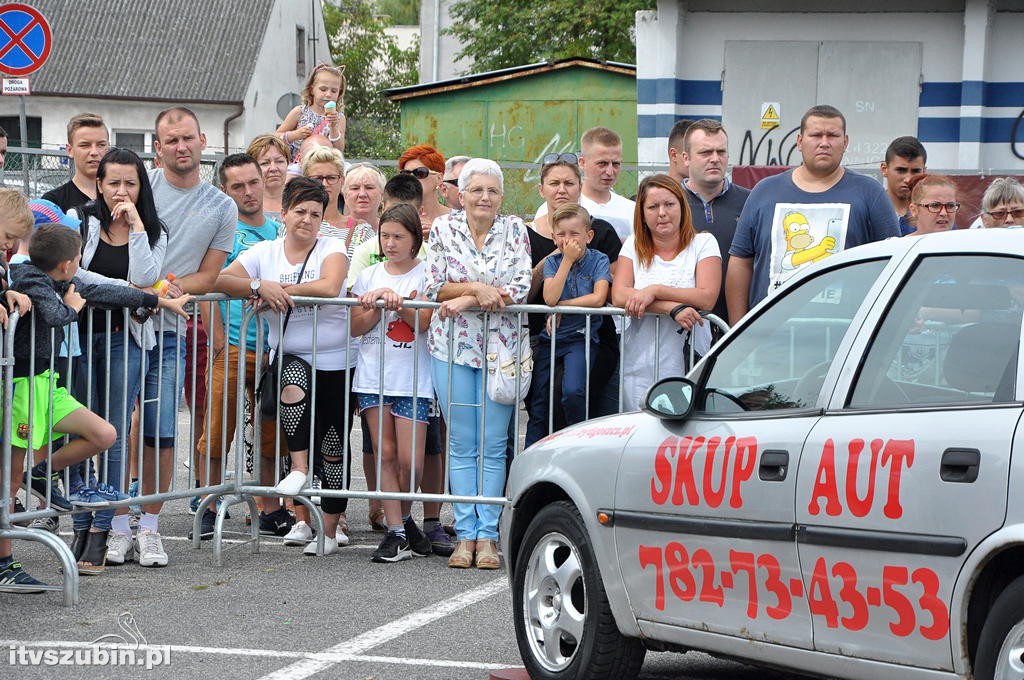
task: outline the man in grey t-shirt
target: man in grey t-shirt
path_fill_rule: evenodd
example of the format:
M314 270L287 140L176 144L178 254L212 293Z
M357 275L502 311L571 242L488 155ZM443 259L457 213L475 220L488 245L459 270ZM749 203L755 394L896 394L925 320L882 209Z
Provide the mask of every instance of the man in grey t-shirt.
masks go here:
M168 244L161 277L172 274L177 278L169 287L169 294L175 296L185 293L203 294L212 290L218 274L233 246L237 209L233 201L200 177L200 155L206 143L195 114L189 109L178 107L162 111L156 119L155 147L162 167L149 173L158 213L168 230ZM149 494L156 492L157 473L161 492L168 489L172 478L178 398L183 386L185 371L185 326L167 315L155 319L158 343L148 354L144 391L143 421L144 454L142 474L142 493ZM144 504L136 545L141 566L165 566L168 559L157 527L162 502ZM118 554L122 562L128 555Z

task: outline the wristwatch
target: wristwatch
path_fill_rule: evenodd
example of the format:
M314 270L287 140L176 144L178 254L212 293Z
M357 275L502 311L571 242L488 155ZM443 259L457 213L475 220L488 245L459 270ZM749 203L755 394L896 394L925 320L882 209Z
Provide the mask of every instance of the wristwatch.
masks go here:
M259 292L261 285L261 280L257 278L251 280L249 285L251 290L250 296L255 299L259 297Z

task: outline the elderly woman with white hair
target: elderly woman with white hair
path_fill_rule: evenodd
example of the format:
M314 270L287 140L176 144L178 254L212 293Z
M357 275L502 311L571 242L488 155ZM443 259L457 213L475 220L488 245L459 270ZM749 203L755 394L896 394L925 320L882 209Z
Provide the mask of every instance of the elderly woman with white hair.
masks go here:
M462 496L502 496L505 479L505 455L509 425L515 406L491 401L484 390L485 354L489 334L493 331L507 348L515 353L522 331L516 315L501 312L507 304L524 303L531 284L531 265L527 226L517 217L497 214L503 198L503 173L495 161L471 158L461 171L458 189L465 209L440 216L434 220L428 243L424 291L426 299L443 303L431 319L428 340L435 391L449 430L449 476L451 493ZM448 563L453 568L497 569L499 565L497 550L499 505L454 503L457 546ZM486 405L482 429L480 407ZM454 335L449 356L449 331ZM489 329L483 323L486 310ZM478 465L482 464L482 488Z
M1017 179L1010 177L1002 177L994 179L983 195L981 220L984 228L1024 226L1024 187Z

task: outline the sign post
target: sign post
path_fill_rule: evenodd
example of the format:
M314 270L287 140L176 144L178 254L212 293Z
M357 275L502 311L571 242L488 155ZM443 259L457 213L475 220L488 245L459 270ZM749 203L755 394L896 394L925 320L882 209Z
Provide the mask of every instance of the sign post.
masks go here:
M24 77L38 70L48 58L52 47L52 33L48 22L38 10L20 3L0 4L0 72L17 78L4 79L2 94L16 94L20 101L20 143L23 150L28 148L27 122L25 97L30 91L28 79ZM24 192L29 193L28 155L22 151L21 158Z

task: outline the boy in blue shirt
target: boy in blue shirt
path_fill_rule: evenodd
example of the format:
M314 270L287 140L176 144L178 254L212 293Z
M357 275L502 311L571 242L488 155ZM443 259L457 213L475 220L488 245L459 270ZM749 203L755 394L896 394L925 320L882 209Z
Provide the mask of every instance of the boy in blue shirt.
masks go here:
M566 424L572 425L586 418L586 383L596 351L597 334L601 318L592 319L589 332L583 315L556 315L549 317L546 329L541 334L542 341L534 356L534 375L531 394L531 416L528 424L525 444L529 446L550 433L548 421L551 363L550 343L551 333L555 333L555 362L562 364L562 403ZM611 282L610 264L607 255L587 247L594 236L589 213L576 203L562 205L551 217L552 235L557 250L544 263L543 295L545 304L552 305L602 308L607 303Z

